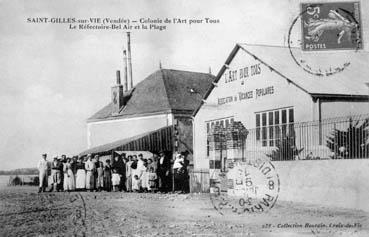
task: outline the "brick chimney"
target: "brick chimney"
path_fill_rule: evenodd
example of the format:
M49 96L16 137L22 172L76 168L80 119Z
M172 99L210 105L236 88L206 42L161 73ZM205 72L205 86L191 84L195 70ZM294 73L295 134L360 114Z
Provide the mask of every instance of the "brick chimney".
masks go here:
M119 112L124 105L124 101L123 86L121 83L120 72L118 69L116 72L116 85L115 85L111 87L112 109L112 115L118 115L119 113Z

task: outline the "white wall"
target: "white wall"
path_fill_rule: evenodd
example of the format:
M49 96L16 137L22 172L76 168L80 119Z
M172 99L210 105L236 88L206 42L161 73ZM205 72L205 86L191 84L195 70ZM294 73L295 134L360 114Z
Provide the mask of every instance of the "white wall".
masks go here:
M328 205L333 206L358 209L369 211L369 160L367 159L356 159L354 160L317 160L295 161L285 161L273 162L280 179L280 189L279 200L291 201L309 203L324 206Z
M91 122L87 124L87 138L88 148L94 147L100 145L116 141L122 139L127 138L151 131L153 131L163 127L173 125L173 116L170 112L170 114L164 114L121 119L112 120L95 122Z
M206 121L230 116L234 116L235 121L241 121L247 129L255 128L256 124L255 119L255 112L293 106L294 112L295 122L310 121L318 118L316 103L313 102L311 96L299 89L271 70L262 64L260 64L261 73L244 79L240 79L239 74L240 68L248 67L249 71L251 65L259 64L259 62L249 55L240 49L230 65L230 68L225 72L226 76L231 71L237 70L237 80L225 83L225 75L221 78L217 86L210 95L195 117L194 132L194 161L195 169L204 169L208 168L208 160L206 154ZM253 98L243 100L239 100L224 104L218 106L218 99L229 96L238 97L239 93L248 91L253 91ZM274 93L255 98L255 89L270 87L273 86Z
M330 118L335 117L348 116L362 114L369 114L369 101L367 102L322 102L321 107L322 115L322 119Z

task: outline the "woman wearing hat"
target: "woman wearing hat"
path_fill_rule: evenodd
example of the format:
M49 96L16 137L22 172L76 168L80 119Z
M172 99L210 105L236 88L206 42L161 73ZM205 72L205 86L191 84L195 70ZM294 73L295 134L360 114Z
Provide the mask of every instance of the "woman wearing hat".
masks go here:
M184 160L180 153L175 155L175 160L173 165L174 179L174 191L182 190L182 179L180 170L183 168L184 164Z
M64 170L64 191L71 191L75 189L74 175L73 172L71 164L71 158L68 157L66 160L66 163L64 163L63 172Z
M86 189L90 191L93 191L94 189L94 178L95 164L92 160L92 157L90 153L87 157L87 160L85 164L86 176Z

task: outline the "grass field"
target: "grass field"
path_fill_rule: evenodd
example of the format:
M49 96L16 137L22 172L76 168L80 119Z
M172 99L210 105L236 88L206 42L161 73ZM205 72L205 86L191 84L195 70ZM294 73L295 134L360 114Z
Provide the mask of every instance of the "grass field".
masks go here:
M90 192L72 193L47 193L37 194L37 187L8 187L0 190L0 236L125 236L369 236L369 213L355 210L332 208L295 203L278 201L272 209L262 213L248 214L235 214L230 212L220 215L213 207L208 194L154 194Z

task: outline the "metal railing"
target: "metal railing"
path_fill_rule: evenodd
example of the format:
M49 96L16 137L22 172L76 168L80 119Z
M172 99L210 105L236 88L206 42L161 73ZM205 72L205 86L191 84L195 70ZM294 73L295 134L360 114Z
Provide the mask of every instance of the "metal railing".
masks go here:
M276 125L257 128L252 129L248 129L248 135L246 139L243 143L245 144L241 159L253 159L267 155L272 160L304 160L327 159L356 159L369 158L369 114L363 115L359 115L347 117L339 117L317 121Z

